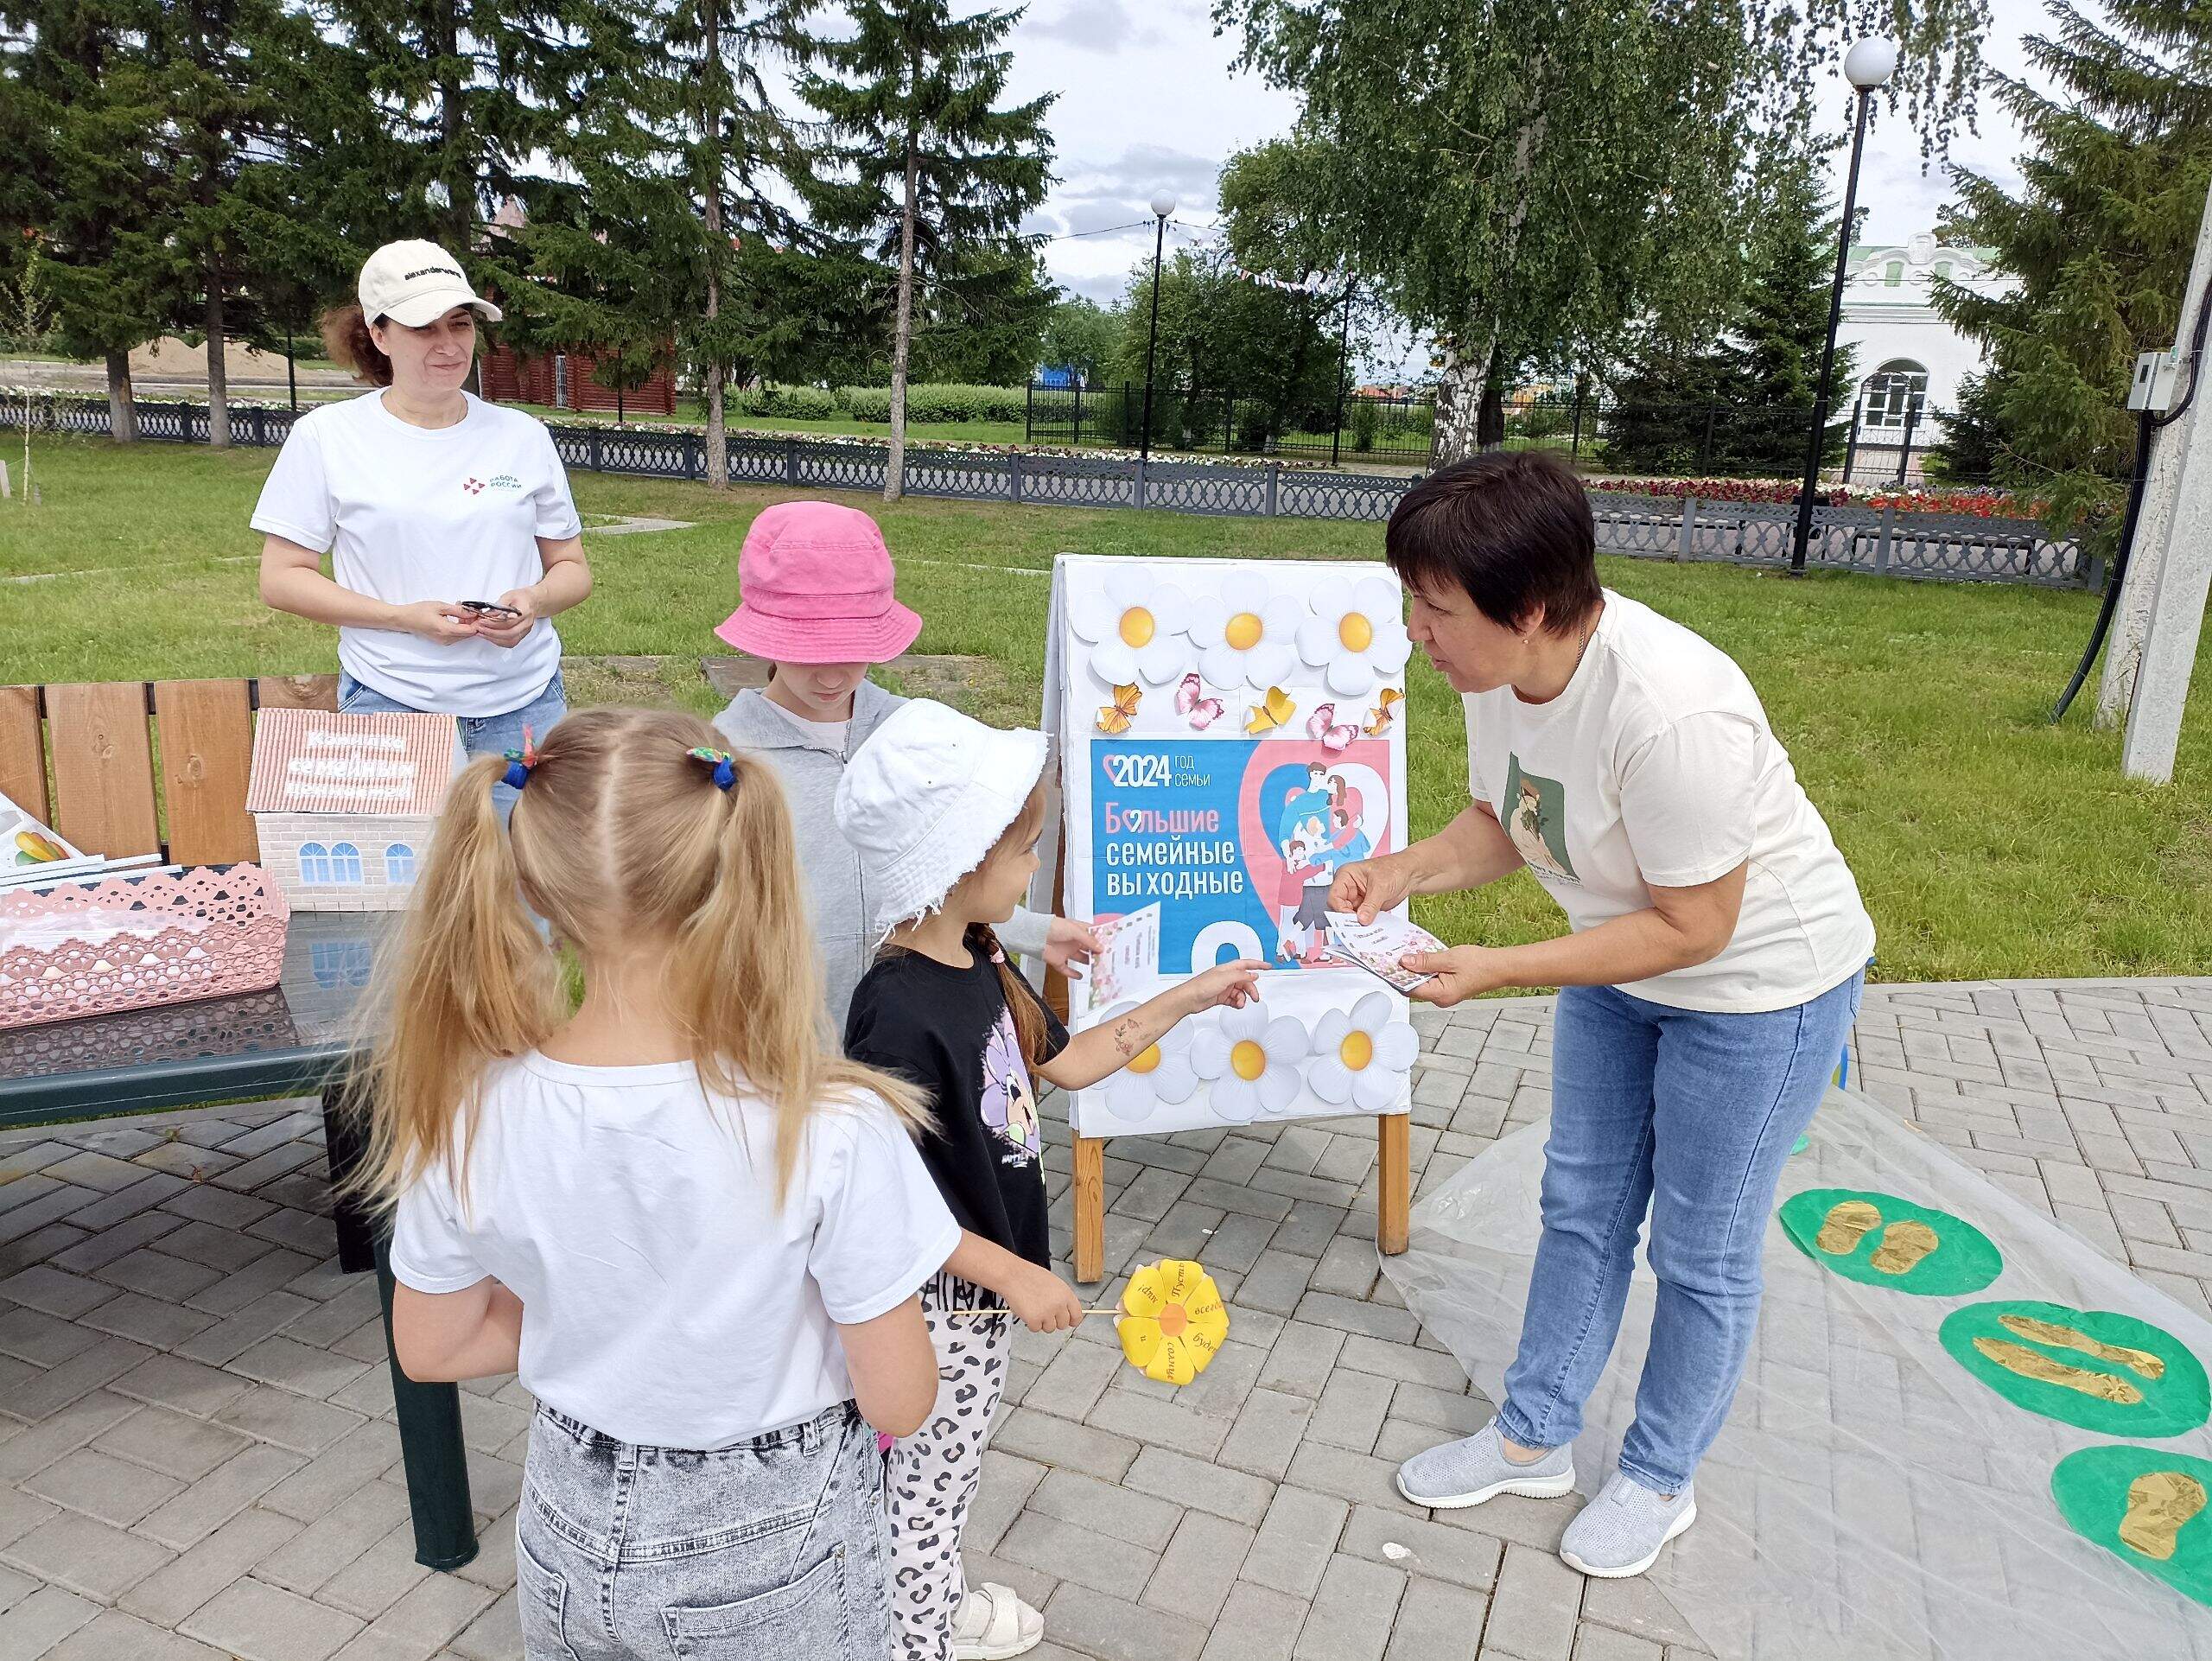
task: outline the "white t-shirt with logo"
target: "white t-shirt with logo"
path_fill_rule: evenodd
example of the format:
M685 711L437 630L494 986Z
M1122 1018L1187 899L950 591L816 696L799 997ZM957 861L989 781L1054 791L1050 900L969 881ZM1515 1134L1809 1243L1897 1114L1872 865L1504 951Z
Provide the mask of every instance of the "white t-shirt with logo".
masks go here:
M1671 1007L1708 1012L1754 1013L1789 1008L1834 990L1865 965L1874 946L1874 926L1827 826L1803 792L1747 678L1729 657L1691 631L1609 589L1600 622L1566 690L1549 703L1527 703L1510 686L1465 696L1471 793L1492 808L1536 877L1580 932L1651 906L1649 888L1698 886L1748 865L1741 913L1731 944L1713 961L1620 986L1630 995Z
M690 1062L594 1068L531 1054L493 1067L481 1091L461 1206L445 1168L434 1168L399 1200L390 1258L397 1281L427 1294L457 1292L493 1275L524 1302L519 1379L543 1403L620 1441L681 1448L716 1448L810 1418L853 1394L834 1323L857 1324L891 1311L941 1270L960 1234L906 1130L878 1103L817 1113L799 1172L782 1211L774 1207L774 1108L757 1098L709 1096Z
M536 538L563 540L580 534L582 525L550 431L535 417L466 395L466 416L449 428L420 429L390 413L379 391L315 408L296 420L265 483L251 522L253 528L333 556L334 581L346 589L388 602L491 601L539 581L544 570ZM560 638L550 621L541 621L512 649L476 639L444 646L404 632L340 628L340 663L355 680L410 708L473 717L505 714L532 702L560 667Z

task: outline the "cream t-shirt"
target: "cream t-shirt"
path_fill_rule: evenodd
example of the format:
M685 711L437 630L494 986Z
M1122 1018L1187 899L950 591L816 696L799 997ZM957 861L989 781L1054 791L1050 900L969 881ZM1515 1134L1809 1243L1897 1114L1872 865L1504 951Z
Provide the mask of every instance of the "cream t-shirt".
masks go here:
M457 1292L493 1275L524 1302L519 1379L541 1402L621 1441L711 1450L810 1418L853 1394L835 1324L859 1324L893 1309L938 1273L959 1242L959 1231L906 1130L879 1103L834 1108L816 1115L797 1181L780 1212L774 1206L774 1110L760 1098L710 1096L690 1062L593 1068L531 1053L493 1069L484 1083L461 1205L445 1168L434 1168L399 1200L390 1258L397 1280L425 1294Z
M1464 697L1472 795L1492 808L1538 880L1580 932L1651 905L1649 888L1702 885L1747 864L1743 907L1731 943L1713 961L1620 986L1628 994L1671 1007L1718 1013L1756 1013L1789 1008L1831 990L1866 964L1874 945L1874 926L1827 824L1807 797L1745 675L1730 658L1698 635L1643 605L1607 590L1600 622L1566 690L1547 703L1523 703L1510 686Z

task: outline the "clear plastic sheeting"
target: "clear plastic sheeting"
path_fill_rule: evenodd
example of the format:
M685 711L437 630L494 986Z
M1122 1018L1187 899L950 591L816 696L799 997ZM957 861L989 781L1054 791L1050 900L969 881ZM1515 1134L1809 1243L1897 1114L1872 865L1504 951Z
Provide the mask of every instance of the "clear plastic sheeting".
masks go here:
M1822 1104L1806 1148L1787 1163L1777 1201L1814 1187L1872 1190L1954 1213L1986 1233L2005 1259L1996 1282L1968 1297L1910 1295L1829 1273L1769 1223L1764 1310L1732 1415L1697 1476L1699 1522L1665 1550L1649 1577L1723 1661L1852 1657L1853 1661L2017 1661L2036 1656L2166 1661L2212 1657L2212 1612L2073 1531L2053 1503L2050 1475L2061 1459L2083 1448L2130 1444L2205 1459L2212 1451L2206 1429L2158 1439L2097 1435L2024 1411L1969 1374L1943 1349L1937 1331L1955 1309L1987 1300L2037 1300L2152 1321L2212 1365L2212 1325L2141 1282L1864 1098L1838 1090ZM1410 1308L1494 1400L1516 1346L1535 1244L1544 1123L1501 1139L1417 1205L1409 1252L1383 1265ZM1590 1495L1611 1469L1632 1414L1654 1302L1654 1278L1640 1257L1619 1340L1592 1402L1576 1454L1580 1490Z

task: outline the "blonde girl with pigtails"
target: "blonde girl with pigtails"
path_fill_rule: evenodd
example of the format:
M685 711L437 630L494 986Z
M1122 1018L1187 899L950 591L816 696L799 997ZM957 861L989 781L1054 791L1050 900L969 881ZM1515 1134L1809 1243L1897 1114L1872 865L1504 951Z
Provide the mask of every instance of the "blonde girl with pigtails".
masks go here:
M712 729L684 714L602 708L568 716L530 757L479 759L456 779L401 939L382 982L388 1016L363 1082L373 1117L363 1186L393 1211L394 1348L403 1370L424 1382L516 1371L537 1399L517 1533L524 1656L593 1661L648 1656L885 1657L893 1646L877 1436L917 1429L938 1392L937 1364L916 1295L956 1249L960 1234L912 1143L922 1109L911 1086L826 1053L817 1031L822 990L782 792L763 764L717 748ZM519 786L509 831L502 835L492 786ZM574 952L585 990L572 1007L561 945Z

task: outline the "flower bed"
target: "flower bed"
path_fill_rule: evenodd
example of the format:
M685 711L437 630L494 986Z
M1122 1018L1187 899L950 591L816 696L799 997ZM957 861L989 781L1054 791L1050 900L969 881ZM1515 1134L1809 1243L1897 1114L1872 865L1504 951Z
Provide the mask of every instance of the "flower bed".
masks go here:
M1855 488L1827 486L1816 496L1816 504L1834 507L1893 508L1904 512L1987 519L2033 519L2044 513L2046 504L2005 490L1985 487ZM1619 478L1590 480L1587 487L1595 492L1623 495L1645 495L1676 500L1692 498L1712 503L1739 502L1795 506L1801 489L1798 481L1765 479L1694 479Z

